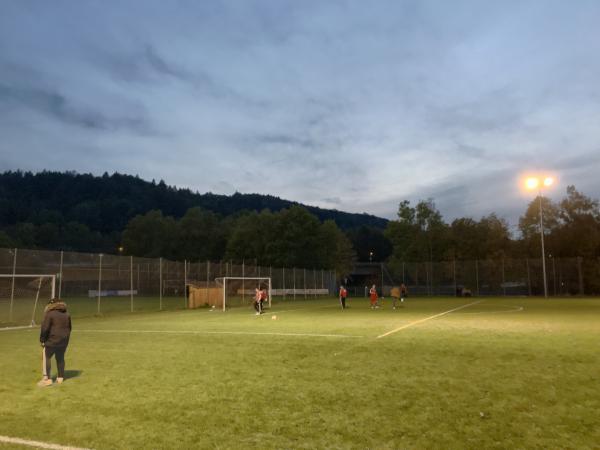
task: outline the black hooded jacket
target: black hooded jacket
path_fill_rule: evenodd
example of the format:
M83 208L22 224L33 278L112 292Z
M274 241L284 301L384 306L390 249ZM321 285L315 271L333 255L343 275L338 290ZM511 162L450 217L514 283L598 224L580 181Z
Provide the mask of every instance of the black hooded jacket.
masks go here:
M67 311L66 304L62 302L54 302L56 303L51 303L47 306L40 332L40 342L49 347L66 347L68 344L71 331L71 318Z

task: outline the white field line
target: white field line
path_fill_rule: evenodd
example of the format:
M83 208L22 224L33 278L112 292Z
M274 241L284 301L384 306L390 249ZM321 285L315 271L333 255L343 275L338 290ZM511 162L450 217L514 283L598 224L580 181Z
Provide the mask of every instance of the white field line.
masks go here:
M523 306L514 307L509 305L495 305L501 307L511 308L513 309L501 310L484 311L470 312L464 312L461 314L494 314L509 313L520 312L524 310Z
M337 338L363 338L364 336L357 335L335 334L323 334L301 333L268 332L254 332L232 331L195 331L183 330L179 331L171 330L129 330L107 329L77 329L76 333L82 332L99 333L117 333L140 334L148 333L149 334L155 333L164 334L181 334L204 335L245 335L268 336L279 336L302 337L314 337Z
M11 444L15 444L32 447L45 449L66 450L90 450L88 449L82 448L48 443L44 442L29 440L0 435L0 442Z
M26 329L30 329L35 328L29 325L27 326L22 326L8 327L0 328L0 331L6 331L17 330Z
M402 330L410 327L448 314L468 307L479 303L484 300L479 300L474 302L473 302L444 312L415 321L411 322L381 335L377 336L377 339L379 339L395 333Z

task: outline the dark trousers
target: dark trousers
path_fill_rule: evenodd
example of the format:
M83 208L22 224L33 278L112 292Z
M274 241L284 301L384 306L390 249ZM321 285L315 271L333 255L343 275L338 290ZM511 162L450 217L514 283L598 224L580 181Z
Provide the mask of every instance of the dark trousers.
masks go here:
M341 299L340 297L341 305L342 303L342 308L346 309L346 297L342 297Z
M257 312L262 313L262 300L254 303L254 307Z
M65 362L64 357L67 347L50 347L46 346L45 349L46 364L45 369L45 373L50 379L51 369L51 359L53 355L55 356L57 365L58 375L59 378L64 378Z

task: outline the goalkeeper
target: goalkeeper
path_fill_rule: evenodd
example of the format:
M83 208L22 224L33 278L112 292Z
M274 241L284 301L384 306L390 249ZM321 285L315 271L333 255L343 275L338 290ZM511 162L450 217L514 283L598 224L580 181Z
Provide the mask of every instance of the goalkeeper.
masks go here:
M256 312L256 315L260 315L262 312L262 297L263 295L261 290L257 287L256 289L255 287L255 294L253 304L254 308Z

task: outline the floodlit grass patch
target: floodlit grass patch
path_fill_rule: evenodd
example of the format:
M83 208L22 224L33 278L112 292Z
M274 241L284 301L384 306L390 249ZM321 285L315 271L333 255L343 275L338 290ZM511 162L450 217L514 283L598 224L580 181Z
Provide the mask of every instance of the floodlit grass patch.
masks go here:
M366 299L349 299L350 308L342 312L336 299L279 302L263 316L253 316L250 306L221 313L202 309L82 318L75 320L71 346L66 356L71 377L61 386L37 388L41 361L36 329L0 332L0 352L4 357L0 395L0 434L69 445L97 448L485 448L594 448L600 440L600 395L598 389L600 326L600 300L594 299L493 298L437 318L422 320L479 299L413 298L394 311L386 298L383 309L371 310ZM376 337L406 324L411 326L380 339Z

